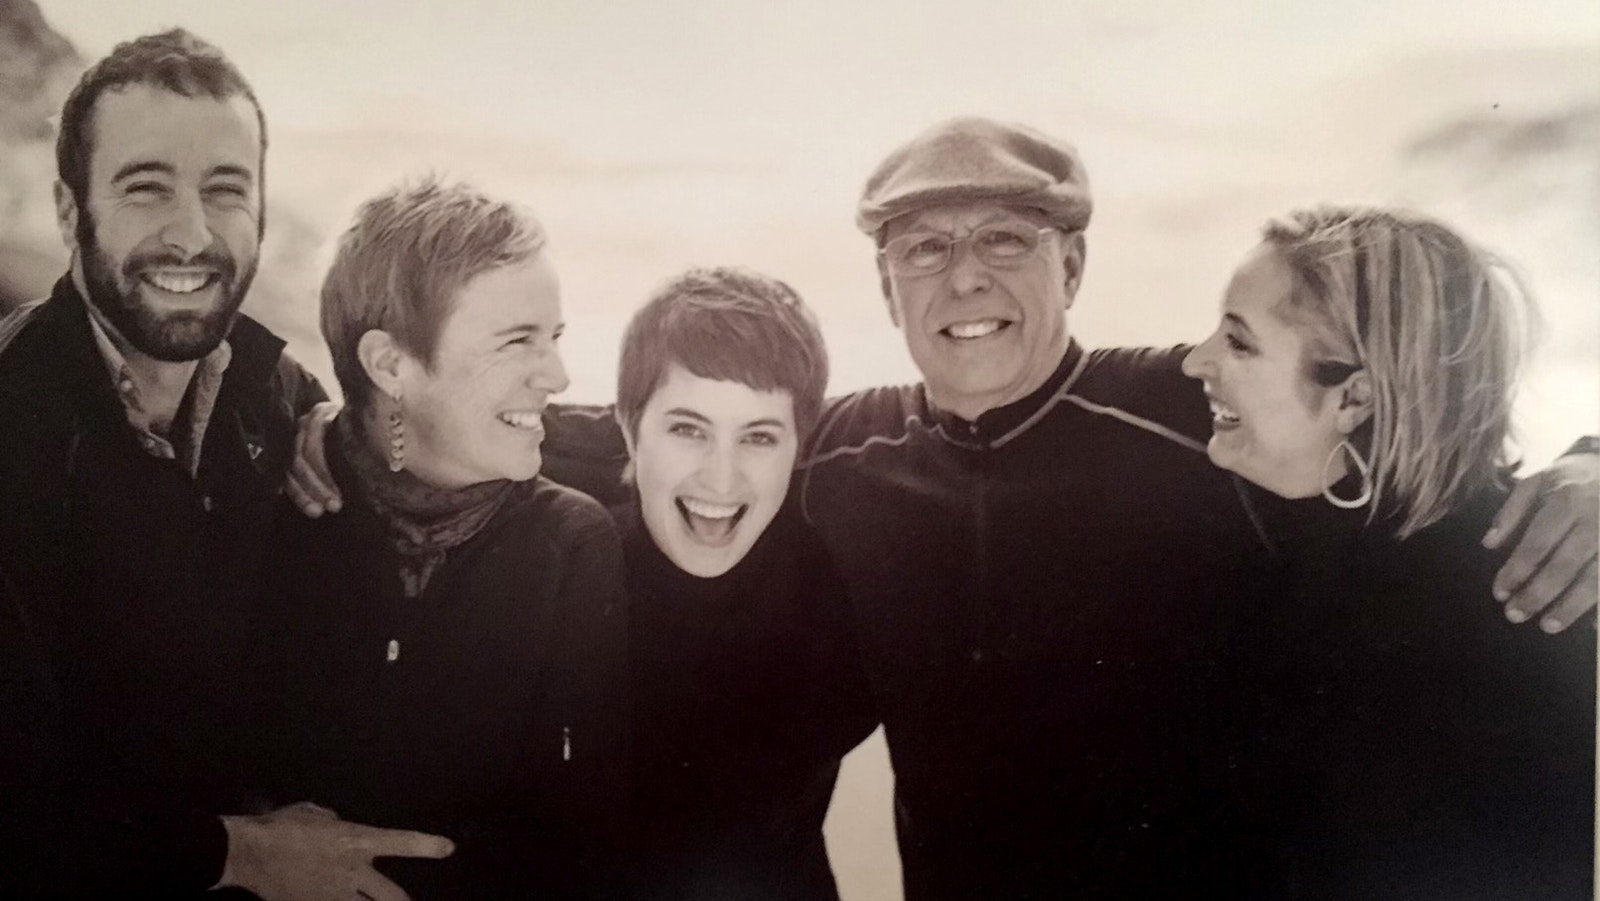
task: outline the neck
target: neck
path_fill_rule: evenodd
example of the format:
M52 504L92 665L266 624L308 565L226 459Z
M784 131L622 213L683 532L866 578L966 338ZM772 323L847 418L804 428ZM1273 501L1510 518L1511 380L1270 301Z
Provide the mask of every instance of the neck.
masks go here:
M139 390L141 403L151 414L152 422L158 431L165 431L176 417L197 366L197 361L174 363L152 359L135 351L123 353Z
M1025 383L1003 390L982 394L958 394L951 396L934 385L924 382L930 400L935 407L972 423L984 414L1024 399L1044 386L1060 370L1071 343L1066 343L1053 355L1049 367L1033 375Z
M985 413L1002 406L1018 398L1008 399L1000 396L988 397L957 396L953 397L947 396L930 385L928 389L929 398L936 407L970 422L975 421ZM1025 396L1025 393L1017 397Z

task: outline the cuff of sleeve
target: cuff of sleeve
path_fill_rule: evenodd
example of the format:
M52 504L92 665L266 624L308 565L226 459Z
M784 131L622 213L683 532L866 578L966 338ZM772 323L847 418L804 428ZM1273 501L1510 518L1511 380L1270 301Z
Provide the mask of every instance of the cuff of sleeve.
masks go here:
M171 870L154 880L156 884L172 885L186 892L201 893L215 887L220 880L227 860L228 838L226 827L219 816L196 813L175 825L168 859Z

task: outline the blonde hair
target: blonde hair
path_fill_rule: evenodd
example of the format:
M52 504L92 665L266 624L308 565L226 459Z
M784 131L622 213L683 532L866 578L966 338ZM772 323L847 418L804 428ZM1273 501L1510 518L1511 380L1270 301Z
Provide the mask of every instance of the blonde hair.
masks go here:
M1287 311L1311 329L1306 361L1309 377L1324 385L1337 385L1358 369L1367 370L1373 393L1371 418L1354 439L1370 460L1373 491L1368 523L1382 517L1402 539L1439 520L1471 495L1501 481L1511 458L1511 408L1519 367L1537 316L1523 282L1508 265L1441 223L1407 211L1371 208L1322 207L1297 211L1264 227L1262 238L1279 252L1296 276Z

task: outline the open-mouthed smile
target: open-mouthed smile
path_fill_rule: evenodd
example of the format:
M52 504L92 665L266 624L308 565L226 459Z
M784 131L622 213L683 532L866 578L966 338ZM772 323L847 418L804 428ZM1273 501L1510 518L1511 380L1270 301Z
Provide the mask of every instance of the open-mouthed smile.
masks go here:
M715 547L725 546L732 541L736 529L749 509L749 504L733 504L712 502L699 498L680 496L675 499L675 505L691 536L701 543Z

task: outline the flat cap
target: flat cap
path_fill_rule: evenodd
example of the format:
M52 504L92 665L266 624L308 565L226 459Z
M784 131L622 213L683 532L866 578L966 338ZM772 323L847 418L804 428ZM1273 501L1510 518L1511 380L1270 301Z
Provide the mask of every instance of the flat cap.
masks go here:
M858 205L857 224L862 231L873 236L891 219L926 207L951 203L994 202L1040 210L1058 227L1069 232L1085 228L1093 206L1086 173L1074 147L1026 127L977 117L961 117L938 123L890 154L868 178Z

